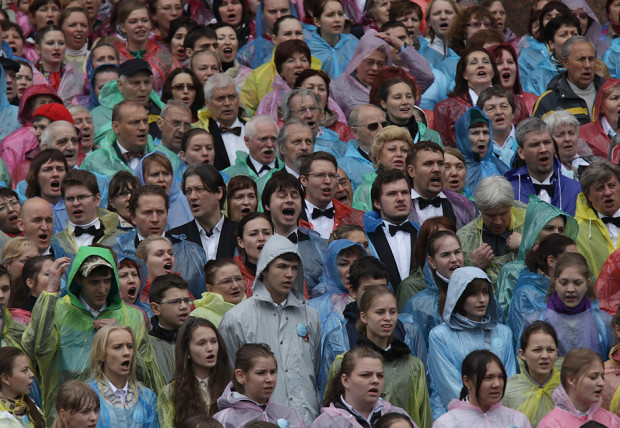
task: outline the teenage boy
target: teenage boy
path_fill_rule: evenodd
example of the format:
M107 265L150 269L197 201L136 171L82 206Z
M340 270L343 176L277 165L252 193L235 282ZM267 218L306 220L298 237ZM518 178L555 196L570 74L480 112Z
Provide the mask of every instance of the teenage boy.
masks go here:
M156 363L167 385L173 378L175 365L174 352L175 339L179 328L188 318L193 300L189 295L188 289L189 283L176 274L165 274L154 279L149 290L149 300L151 309L154 315L151 319L152 329L149 334L153 348Z
M225 314L219 326L219 331L223 338L230 357L234 359L237 350L245 343L265 343L270 346L278 362L278 380L272 398L275 402L287 405L297 410L309 426L318 415L320 403L316 386L320 360L321 336L319 316L315 309L308 306L304 298L304 287L303 266L297 247L284 236L273 235L266 243L258 258L256 276L252 297L240 303Z
M119 281L114 258L110 250L105 248L84 246L79 250L71 266L68 282L67 294L59 299L60 274L50 277L47 288L38 298L32 312L31 322L24 333L22 343L25 351L39 366L41 377L42 395L46 420L53 420L55 399L59 387L65 382L73 379L86 380L90 374L89 365L89 357L92 339L97 330L103 326L117 324L131 327L135 336L136 352L136 371L138 379L157 391L164 385L161 376L153 363L153 353L142 313L138 309L128 306L122 301L119 291ZM69 259L63 265L63 272L69 265Z

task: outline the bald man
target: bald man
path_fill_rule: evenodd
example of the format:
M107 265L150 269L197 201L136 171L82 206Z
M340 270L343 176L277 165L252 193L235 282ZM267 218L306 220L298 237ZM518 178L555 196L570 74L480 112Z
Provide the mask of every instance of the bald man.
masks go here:
M24 237L36 242L40 255L46 255L50 254L57 257L62 256L53 252L50 246L54 228L53 217L53 211L51 205L43 199L39 198L31 198L23 203L20 215L18 221L18 226Z

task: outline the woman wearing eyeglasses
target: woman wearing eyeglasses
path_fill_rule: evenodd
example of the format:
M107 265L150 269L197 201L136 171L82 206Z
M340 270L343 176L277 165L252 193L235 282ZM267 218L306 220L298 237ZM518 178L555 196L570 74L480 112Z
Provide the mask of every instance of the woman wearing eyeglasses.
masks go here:
M197 113L205 104L204 93L202 89L203 85L195 74L189 69L184 67L173 70L168 76L162 90L161 101L166 104L169 100L180 101L187 105L192 111L192 123L197 122Z

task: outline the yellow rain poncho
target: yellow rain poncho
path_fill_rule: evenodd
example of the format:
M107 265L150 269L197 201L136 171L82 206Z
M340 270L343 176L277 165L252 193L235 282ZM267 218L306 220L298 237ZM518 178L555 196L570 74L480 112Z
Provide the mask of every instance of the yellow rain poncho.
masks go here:
M560 385L560 369L554 368L551 378L541 387L535 384L529 376L525 372L512 376L507 382L505 395L502 400L503 405L519 411L526 415L531 423L532 427L536 427L542 418L554 408L554 403L552 397L552 393Z

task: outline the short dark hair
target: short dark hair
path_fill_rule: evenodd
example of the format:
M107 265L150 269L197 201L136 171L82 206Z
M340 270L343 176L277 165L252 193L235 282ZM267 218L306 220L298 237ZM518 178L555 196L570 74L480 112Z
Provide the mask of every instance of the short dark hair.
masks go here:
M263 281L263 272L268 271L273 263L280 259L290 263L295 262L301 263L301 259L299 255L293 252L288 252L281 254L269 262L261 272L259 280ZM297 275L304 275L304 272L298 272Z
M501 398L503 398L506 387L507 375L503 364L500 358L492 352L487 350L476 350L466 356L462 364L462 368L461 372L463 376L467 376L472 382L475 378L475 391L476 397L478 397L480 388L486 374L490 362L496 362L500 368L502 373L501 377L503 378L504 382ZM467 388L463 385L460 396L461 401L469 394Z
M302 198L302 210L303 208L303 198L304 192L299 180L289 173L285 169L275 172L267 182L263 190L261 197L261 202L264 209L270 206L270 200L272 195L277 192L283 190L297 190Z
M152 303L162 303L161 302L166 291L172 288L176 288L182 290L188 290L189 286L188 282L176 274L170 273L171 274L166 274L156 277L151 284L149 291L149 302Z
M487 88L481 92L477 101L476 106L482 110L484 110L484 104L493 97L502 97L507 98L510 105L514 114L516 108L515 104L514 97L511 93L500 86L492 86Z
M310 155L304 157L301 163L299 172L301 176L307 176L310 172L313 161L322 160L327 161L333 164L336 170L338 169L338 164L336 158L331 154L327 152L321 151L311 153Z
M220 209L223 209L226 199L226 186L220 173L213 165L202 163L188 168L184 173L182 179L182 190L185 195L185 186L187 178L191 176L198 176L207 190L212 193L217 193L219 188L221 188L223 195L219 202L220 206Z
M135 216L137 208L139 207L139 199L143 196L160 196L164 199L166 211L170 210L169 209L169 198L167 193L162 187L154 185L144 185L146 186L141 186L133 190L129 202L129 208L130 214Z
M36 197L41 195L41 189L38 181L38 177L40 170L45 163L53 161L63 163L66 172L69 168L66 159L62 152L56 149L45 149L38 153L31 162L29 170L26 177L27 188L25 193L28 198Z
M140 182L138 178L134 175L127 171L122 170L115 173L109 183L108 190L108 204L107 209L110 211L116 211L109 202L120 193L124 191L131 193L135 189L140 188Z
M383 185L396 182L401 180L405 180L410 190L412 185L405 175L404 172L398 169L391 169L389 170L384 170L379 172L375 180L372 185L371 190L371 201L374 206L374 202L379 202L382 195L383 189Z
M283 63L290 57L295 53L301 53L305 56L309 64L311 61L311 53L309 48L307 44L303 40L291 39L278 44L275 49L273 56L274 56L274 62L277 72L281 74Z
M390 3L389 18L390 21L395 21L402 17L411 13L415 13L420 21L421 23L424 18L424 14L421 6L414 2L407 0L395 0Z
M479 278L474 278L469 282L459 298L456 303L454 309L453 313L458 313L465 316L465 311L464 306L467 298L482 291L487 290L489 294L493 294L492 285L487 279Z
M170 22L168 34L166 38L166 42L169 46L176 32L181 28L185 28L189 32L194 28L199 25L194 19L184 16L180 16Z
M349 272L349 281L351 285L351 289L354 291L358 291L361 281L366 278L371 278L375 280L384 279L388 282L388 273L385 264L375 257L371 256L365 256L361 257L351 265Z
M444 153L444 149L440 145L435 142L427 140L423 140L413 145L413 149L408 152L406 159L406 165L414 165L417 155L421 151L429 151L442 154L443 157Z
M199 25L189 30L184 39L183 48L195 50L195 45L198 40L203 37L217 40L217 35L214 29L206 26Z
M180 151L186 152L187 151L187 147L192 138L200 134L204 134L209 136L213 142L213 138L212 136L209 132L202 128L192 128L184 133L181 140L181 147Z
M84 186L94 195L100 194L99 187L95 175L89 171L85 170L75 169L70 169L65 176L61 184L61 193L64 199L65 193L68 187Z
M9 198L13 197L14 198L19 200L19 197L16 192L11 189L7 187L0 187L0 197Z
M578 34L581 34L581 29L579 20L574 15L571 14L567 15L559 15L549 21L545 27L541 30L542 37L542 41L548 44L549 42L553 41L555 35L558 30L563 26L574 26L577 30ZM556 52L556 57L560 55L560 52Z

